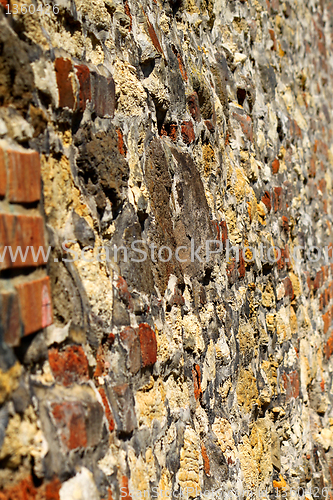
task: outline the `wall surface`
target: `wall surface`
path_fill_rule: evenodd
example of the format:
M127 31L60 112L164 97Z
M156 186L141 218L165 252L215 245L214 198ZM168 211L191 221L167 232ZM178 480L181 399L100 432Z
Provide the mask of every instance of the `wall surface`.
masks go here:
M184 498L245 498L275 498L281 493L291 499L299 487L308 489L307 499L333 497L333 330L332 180L333 176L333 1L327 0L59 0L49 3L0 0L0 500L109 500L165 497L182 494ZM138 239L151 246L145 261L136 249L145 249ZM239 255L227 251L233 244L247 250ZM205 259L205 245L210 239L209 249L218 252ZM127 257L124 249L114 256L114 245L129 248ZM10 255L21 247L26 254ZM319 247L319 261L312 247Z

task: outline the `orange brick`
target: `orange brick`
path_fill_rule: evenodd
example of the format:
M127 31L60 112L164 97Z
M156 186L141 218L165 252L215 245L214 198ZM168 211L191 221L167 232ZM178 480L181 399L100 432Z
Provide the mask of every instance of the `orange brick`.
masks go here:
M44 258L40 251L37 259L37 253L39 248L43 248L46 255L44 236L44 224L42 216L15 215L9 214L0 214L0 270L11 268L28 267L36 267L46 263ZM18 247L21 247L21 255L18 251ZM33 247L34 255L30 248L26 247ZM34 256L36 261L34 263ZM10 253L10 247L12 254Z
M16 285L16 289L19 297L20 311L24 329L24 335L28 335L48 326L52 323L52 312L51 299L50 282L49 277L44 277L44 278Z
M4 197L6 194L6 184L7 186L6 172L5 155L3 150L1 148L0 150L0 197Z
M39 153L35 152L23 152L12 150L7 150L8 170L8 198L10 202L17 203L32 203L40 200L41 192L41 174Z

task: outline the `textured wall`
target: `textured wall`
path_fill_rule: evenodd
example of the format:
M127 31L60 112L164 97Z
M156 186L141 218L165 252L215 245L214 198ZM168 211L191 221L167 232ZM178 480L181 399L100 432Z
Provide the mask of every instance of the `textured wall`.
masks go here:
M115 500L143 495L162 498L172 491L190 498L229 495L266 488L272 499L283 490L289 499L299 486L313 490L309 498L324 498L333 481L333 362L333 265L325 258L316 262L310 246L324 247L332 262L333 95L333 4L331 0L140 0L58 0L58 8L33 0L31 4L0 0L0 252L6 246L50 250L46 264L42 256L13 259L7 252L0 264L0 500ZM158 247L142 262L114 258L113 245L132 245L136 239ZM227 244L276 249L277 262L266 262L247 251L244 258L225 254ZM219 240L224 249L208 261L190 258L191 239L196 248L209 240ZM168 245L174 252L167 263L156 258L158 248ZM101 245L110 251L108 260L92 258ZM304 246L303 261L295 260L297 246ZM71 258L86 246L85 260ZM173 254L180 245L184 247L181 262ZM39 12L22 14L30 4Z

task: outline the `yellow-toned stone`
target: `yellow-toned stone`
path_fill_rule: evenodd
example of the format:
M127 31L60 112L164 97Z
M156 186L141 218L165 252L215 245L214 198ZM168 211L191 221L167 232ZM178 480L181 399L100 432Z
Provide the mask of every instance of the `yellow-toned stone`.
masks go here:
M14 469L18 467L24 457L33 456L37 463L45 456L48 450L47 444L43 435L37 425L37 418L31 406L25 412L23 416L16 414L9 420L4 441L0 453L0 461L6 461L7 466Z
M247 369L242 368L239 375L237 387L236 389L237 395L238 404L242 406L246 412L250 412L252 408L253 404L258 403L258 392L256 384L256 380L253 373L251 368Z
M267 308L270 308L275 306L275 301L274 290L272 286L271 282L268 282L264 291L262 295L262 305Z
M257 463L255 459L252 447L248 436L243 436L243 442L239 444L238 448L239 452L239 456L245 485L249 488L255 488L258 486L259 474Z
M216 436L219 445L223 453L227 450L235 450L235 444L233 436L233 433L231 425L227 420L222 418L216 417L212 426L212 430Z
M19 384L19 380L22 372L22 367L17 361L8 371L4 372L0 369L0 404L2 404L13 391L16 390Z
M188 489L187 490L189 498L196 498L198 495L196 490L200 490L199 460L200 455L200 439L196 432L191 427L187 426L184 433L184 444L181 450L180 457L180 468L177 474L177 480L182 490Z
M238 332L238 339L240 350L243 353L247 352L245 351L250 351L254 348L255 344L254 332L252 326L247 322L242 321L240 324Z
M116 84L116 95L118 99L118 111L126 115L137 116L142 114L145 108L145 104L147 97L146 92L142 84L137 77L135 68L129 64L123 61L117 60L114 66L114 72L113 76Z
M171 411L176 411L183 408L189 406L189 393L187 383L178 379L176 380L172 374L164 383L165 395L168 401L169 406Z
M138 391L135 396L137 418L139 423L150 427L155 419L156 420L159 421L163 426L165 421L166 415L166 410L164 402L165 400L165 392L163 386L162 381L156 381L151 389L146 391L142 390Z

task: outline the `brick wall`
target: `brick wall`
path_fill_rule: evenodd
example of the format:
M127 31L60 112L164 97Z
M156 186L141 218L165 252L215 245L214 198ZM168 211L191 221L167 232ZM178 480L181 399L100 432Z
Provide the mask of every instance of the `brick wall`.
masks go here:
M38 1L41 10L24 14L19 3L0 1L0 257L0 434L0 500L109 500L168 497L170 492L191 499L215 496L259 497L258 488L267 489L267 498L305 490L308 497L333 498L333 406L332 391L333 347L332 158L333 9L330 0L299 2L274 0L150 1L75 0L48 7ZM142 261L130 246L140 241L153 246ZM207 263L203 254L207 240L217 240L212 248L221 250ZM127 246L129 260L113 258L113 246ZM329 260L313 258L312 247L327 248ZM227 249L235 244L247 249L238 260ZM170 247L171 259L157 259L160 247ZM15 254L19 246L23 252L14 262L8 248ZM191 260L192 240L200 258ZM96 252L103 245L109 261ZM277 258L269 263L267 249ZM183 248L178 261L175 248ZM267 247L260 258L260 245Z

